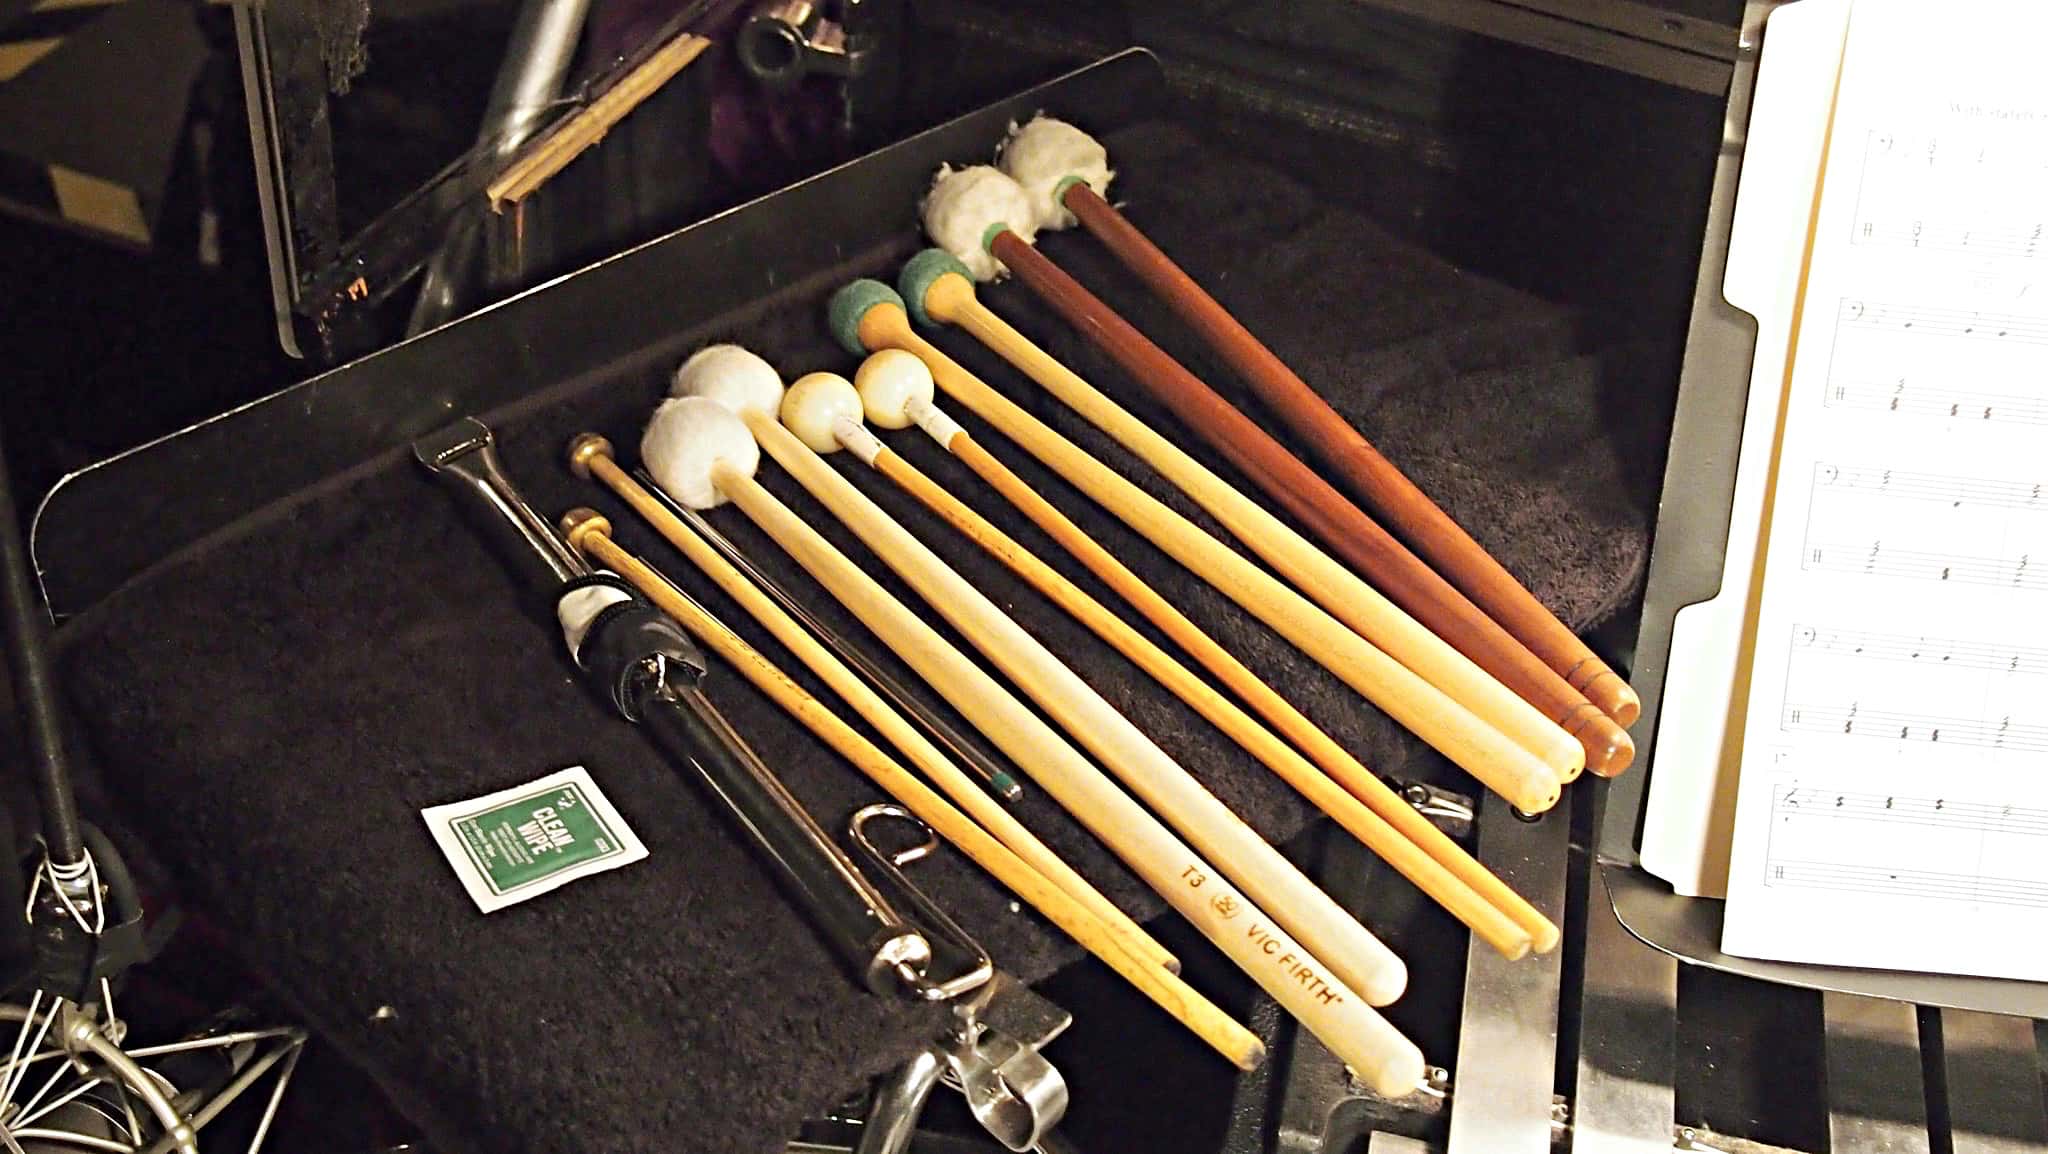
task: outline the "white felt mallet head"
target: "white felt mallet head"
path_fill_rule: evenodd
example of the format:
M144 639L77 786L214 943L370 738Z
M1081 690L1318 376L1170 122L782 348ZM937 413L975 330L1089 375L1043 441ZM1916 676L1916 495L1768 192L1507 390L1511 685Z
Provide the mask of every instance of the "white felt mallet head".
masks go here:
M1086 183L1097 195L1106 197L1113 175L1104 146L1089 134L1064 121L1042 114L1014 130L1001 149L998 166L1027 192L1038 229L1055 230L1070 228L1078 221L1060 200L1073 183Z
M780 374L762 357L739 345L722 344L705 347L688 358L676 371L670 393L676 397L708 397L737 414L754 408L771 416L778 411L784 389Z
M878 351L866 358L856 372L853 382L868 422L877 427L888 429L901 429L913 424L913 412L931 403L935 395L935 382L927 365L916 355L906 350L891 348Z
M745 475L752 476L759 466L760 450L747 426L731 411L715 400L700 396L667 399L656 411L641 439L641 458L646 468L663 490L686 507L700 510L715 507L726 499L712 479L716 466L722 463Z
M854 385L843 376L827 372L815 372L801 378L792 384L783 398L779 414L781 422L813 451L822 454L834 452L843 447L837 429L841 421L848 420L858 426L862 415L862 400Z
M991 281L1005 271L987 247L996 234L1006 228L1028 244L1035 238L1037 216L1026 191L1015 181L993 166L980 165L961 169L941 167L922 206L923 224L932 241L958 258L978 281Z

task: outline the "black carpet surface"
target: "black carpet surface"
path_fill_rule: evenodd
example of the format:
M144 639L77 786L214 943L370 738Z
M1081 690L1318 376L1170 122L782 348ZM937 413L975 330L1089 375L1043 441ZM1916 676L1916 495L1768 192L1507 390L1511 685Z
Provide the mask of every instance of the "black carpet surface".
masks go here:
M410 459L399 454L279 505L155 569L66 630L67 678L97 727L96 752L133 822L310 1020L388 1089L440 1150L553 1153L775 1150L803 1116L825 1109L933 1034L939 1015L866 996L833 963L702 793L573 681L559 638ZM1467 275L1245 158L1218 152L1181 127L1155 123L1110 139L1126 211L1575 626L1595 623L1640 582L1671 390L1635 351L1583 350L1569 312ZM514 785L577 763L586 766L650 849L649 859L488 916L478 914L429 839L417 810ZM1269 838L1291 837L1309 818L1298 798L1105 647L854 462L838 463ZM544 514L587 503L612 515L622 541L666 569L793 673L787 657L604 493L567 475L559 454L574 432L605 431L628 459L681 349L669 349L489 418L511 471ZM1416 746L1381 714L1004 441L969 420L974 433L1370 764L1398 772ZM713 668L711 694L828 828L877 793L727 669ZM950 852L915 874L1009 971L1037 980L1076 952ZM786 373L854 368L824 332L825 283L790 291L700 335L749 344ZM1047 236L1045 250L1226 392L1232 379L1085 236ZM1142 917L1161 906L1088 836L1034 792L1019 814L1112 898ZM928 442L909 432L888 435L894 447L1107 601L1108 593ZM940 342L1057 427L1176 506L1193 511L1124 454L955 333ZM1173 423L1012 285L984 299L1163 428ZM858 628L730 508L711 516L843 629ZM826 516L770 465L763 478L800 512ZM867 556L837 525L820 526L858 559Z

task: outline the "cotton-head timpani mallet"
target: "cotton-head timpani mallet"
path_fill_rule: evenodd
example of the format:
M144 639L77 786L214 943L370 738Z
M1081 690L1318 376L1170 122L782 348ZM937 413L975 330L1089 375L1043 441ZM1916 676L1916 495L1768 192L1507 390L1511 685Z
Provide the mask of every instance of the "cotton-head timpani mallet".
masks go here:
M1550 766L1381 651L1304 596L1108 467L980 380L916 332L896 291L874 280L858 280L836 292L829 307L831 328L844 346L858 355L888 347L911 351L929 367L940 388L1175 559L1280 634L1434 748L1525 813L1542 813L1560 797L1560 778Z
M568 455L571 472L598 480L621 498L715 584L763 626L961 808L1012 851L1064 891L1122 939L1128 953L1173 973L1180 970L1176 959L983 790L916 727L771 599L769 595L614 461L611 444L597 434L585 434L572 441Z
M590 509L578 509L563 517L562 530L570 545L600 567L619 574L744 675L749 681L943 838L1241 1069L1256 1068L1265 1051L1258 1038L1171 972L1127 949L1118 933L882 750L645 562L612 540L608 520ZM781 615L777 637L802 637L803 660L838 661L789 617ZM579 438L587 453L596 447ZM767 597L756 590L757 605ZM770 613L782 613L769 602Z
M1063 806L1318 1038L1383 1093L1399 1096L1413 1091L1424 1070L1420 1051L1247 898L1069 745L1062 736L752 478L759 450L746 422L713 400L694 396L669 401L657 412L643 441L643 458L669 494L690 507L706 508L730 499L970 721L1031 775L1045 793Z
M869 423L884 429L901 429L915 424L965 464L1276 729L1369 810L1520 928L1539 954L1555 948L1561 937L1559 928L1466 851L1128 567L1002 463L934 403L935 383L928 367L912 353L891 347L869 355L853 378ZM1400 859L1379 849L1365 823L1345 827L1397 865ZM1412 872L1408 877L1456 913L1451 901ZM877 463L886 472L898 462L908 476L915 471L891 452ZM1013 542L996 554L1007 562L1026 553ZM1266 762L1285 777L1289 757L1277 753ZM972 510L958 514L941 511L962 530ZM1343 822L1343 808L1318 801L1323 810ZM1142 635L1126 628L1120 630L1149 645ZM1250 730L1249 717L1233 727ZM1091 616L1109 616L1098 607ZM1064 582L1055 572L1049 580Z
M917 358L897 349L871 355L857 373L855 386L832 374L814 373L791 385L781 407L780 418L807 446L821 453L844 447L925 505L1128 658L1365 844L1505 956L1519 959L1533 947L1531 935L1233 702L1091 596L870 434L860 421L867 397L893 399L900 416L904 397L920 393L928 405L934 388L929 372Z
M1439 571L1556 672L1621 726L1632 724L1641 709L1637 693L1316 392L1103 197L1111 175L1105 150L1092 137L1063 122L1041 116L1020 129L1005 146L999 164L1031 194L1038 229L1060 229L1078 222L1208 343L1335 472L1348 488L1398 532Z
M1048 649L776 420L784 398L778 381L771 390L765 374L735 365L723 346L695 356L676 373L675 392L717 400L742 418L762 448L994 666L1195 849L1205 855L1341 981L1376 1004L1387 1004L1405 987L1406 969L1399 958ZM881 446L858 420L861 402L850 383L836 377L853 419L850 429L821 429L861 443L856 455L869 456ZM814 374L798 386L832 375Z
M1149 462L1226 525L1232 534L1334 615L1484 720L1520 742L1569 781L1591 758L1605 766L1629 740L1621 729L1269 434L1037 251L1013 222L1034 211L1024 188L991 166L942 172L922 206L926 231L943 249L962 259L960 281L994 278L998 262L1120 364L1124 370L1378 587L1374 587L1208 470L1191 470L1187 455ZM1042 381L1065 369L1005 325L999 352ZM1581 741L1566 730L1589 731L1596 723L1608 733ZM909 299L914 313L925 306L925 292Z

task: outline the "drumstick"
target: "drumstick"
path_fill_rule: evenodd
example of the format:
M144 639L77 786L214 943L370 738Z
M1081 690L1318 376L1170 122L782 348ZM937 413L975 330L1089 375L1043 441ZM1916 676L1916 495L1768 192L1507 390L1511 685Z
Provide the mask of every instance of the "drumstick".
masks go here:
M905 266L899 285L915 319L958 325L1148 463L1331 612L1370 638L1361 616L1376 595L1361 578L1146 423L1129 413L981 304L962 264L945 251L931 248ZM1540 705L1555 724L1542 726L1544 736L1555 739L1559 727L1580 745L1580 757L1557 767L1562 781L1575 779L1579 762L1603 776L1614 776L1631 762L1635 751L1628 733L1406 551L1413 568L1411 585L1431 586L1470 610L1457 616L1491 638L1472 655L1502 654L1513 664L1511 688Z
M583 434L570 443L569 464L573 473L595 477L619 496L790 651L955 802L1001 842L1118 935L1129 953L1177 974L1179 961L1033 834L1006 808L997 804L899 712L869 686L705 540L623 470L613 458L610 442L594 434Z
M1189 492L1246 544L1327 610L1490 724L1517 740L1568 779L1585 766L1588 753L1563 729L1603 715L1264 430L1037 251L1013 223L1032 211L1027 192L995 168L981 166L941 174L924 204L926 231L956 257L981 250L1015 272L1021 282L1114 359L1151 394L1379 587L1367 584L1234 489L1205 474ZM1029 367L1043 369L1050 360L1042 354Z
M1369 504L1432 565L1549 666L1623 727L1632 724L1641 710L1636 692L1356 429L1102 196L1110 176L1101 146L1073 127L1042 117L1023 128L1004 149L1001 167L1055 211L1039 216L1039 228L1067 227L1075 218L1207 342L1338 475L1357 497Z
M713 400L697 397L670 400L657 412L642 446L647 465L671 495L690 507L705 508L729 499L1033 778L1036 782L1338 1056L1387 1095L1412 1092L1424 1071L1421 1052L1217 872L1084 758L1063 737L752 478L760 450L743 421Z
M732 365L722 346L697 355L677 372L674 393L717 399L744 421L759 445L962 636L1197 851L1205 855L1342 981L1378 1006L1393 1001L1406 985L1406 968L1398 957L1109 703L1082 678L776 420L783 398L779 383L770 395L765 374ZM799 390L837 381L836 393L857 420L861 402L850 383L831 374L813 374L796 384ZM872 436L861 426L853 431L872 442Z
M915 423L968 466L1240 698L1303 751L1328 775L1440 866L1520 927L1537 953L1547 953L1561 941L1560 929L1471 855L1077 525L1001 463L933 403L934 380L924 363L902 349L885 349L869 356L854 378L870 424L896 430ZM1358 828L1350 831L1372 845ZM893 452L883 459L901 461ZM1407 875L1425 889L1420 877Z
M1243 710L1091 596L873 436L859 421L866 394L920 388L928 399L933 388L929 373L915 357L896 349L872 355L859 369L854 386L831 374L813 374L792 385L781 407L782 422L812 449L823 453L844 445L1083 624L1232 739L1505 956L1516 960L1531 951L1532 936Z
M898 294L878 281L857 280L837 292L830 303L831 326L843 345L858 355L885 347L902 348L923 360L947 394L1009 437L1147 539L1301 649L1416 735L1525 813L1542 813L1557 802L1561 788L1555 772L1522 747L1483 722L1294 590L1084 451L976 377L914 331Z
M1101 919L885 753L736 634L687 597L657 571L613 541L608 520L590 509L577 509L563 517L562 529L571 546L601 567L615 571L737 669L770 698L975 863L1242 1070L1257 1068L1265 1050L1258 1038L1175 975L1126 948L1126 940ZM832 659L819 645L816 652Z

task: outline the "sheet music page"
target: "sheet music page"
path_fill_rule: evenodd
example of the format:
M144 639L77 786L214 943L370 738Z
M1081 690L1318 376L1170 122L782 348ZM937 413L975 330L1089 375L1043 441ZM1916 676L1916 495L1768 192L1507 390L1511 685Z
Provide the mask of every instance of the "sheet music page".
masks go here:
M1791 961L2048 980L2048 791L2048 221L2048 75L2039 58L2048 37L2048 4L1962 0L1936 5L1858 0L1851 16L1790 375L1746 726L1723 949L1732 954Z

